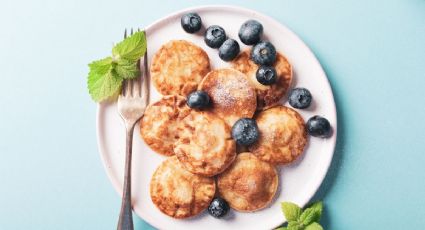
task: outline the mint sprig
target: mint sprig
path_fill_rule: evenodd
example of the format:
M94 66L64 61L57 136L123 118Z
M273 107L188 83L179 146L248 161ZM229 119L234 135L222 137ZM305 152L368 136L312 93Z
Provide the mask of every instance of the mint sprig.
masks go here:
M319 223L322 213L323 207L323 203L320 201L312 204L302 212L301 208L297 205L290 202L282 202L281 207L282 205L282 210L288 222L287 227L281 227L275 230L323 230L323 227Z
M132 79L139 76L138 61L146 52L146 38L145 33L140 31L128 37L114 46L112 50L112 56L92 62L89 65L90 71L89 71L87 84L89 93L94 101L99 102L103 101L117 94L121 87L124 79Z

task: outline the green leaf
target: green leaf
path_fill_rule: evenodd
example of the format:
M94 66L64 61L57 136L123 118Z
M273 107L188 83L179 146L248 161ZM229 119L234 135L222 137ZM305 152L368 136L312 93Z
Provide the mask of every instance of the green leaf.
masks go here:
M322 214L323 208L323 202L319 201L317 202L315 202L310 205L310 208L314 209L317 214L319 219L315 222L319 222L320 219Z
M110 69L112 65L112 58L110 57L91 62L89 65L90 70L89 75L94 74L98 74L103 75L107 73Z
M285 227L278 227L280 228L276 228L275 230L289 230Z
M319 224L315 222L312 223L305 228L304 230L323 230L323 227Z
M312 209L310 208L306 208L302 214L301 213L300 219L299 221L305 226L306 226L314 222L318 219L317 213Z
M119 43L112 49L113 56L93 62L89 64L90 69L87 82L90 95L94 101L98 102L109 99L118 94L124 79L131 79L139 76L138 61L146 52L146 37L144 32L136 32Z
M303 229L301 225L296 221L288 221L288 224L287 229L290 230L301 230Z
M114 57L114 59L119 60L121 57L130 61L136 61L145 54L146 50L146 37L144 32L143 31L139 31L128 37L119 43L113 48L112 53Z
M315 202L308 208L304 210L299 219L300 223L301 223L305 226L307 226L314 222L319 222L322 214L323 205L322 202Z
M293 203L289 202L282 202L281 205L282 210L285 216L288 221L297 221L301 214L301 210L299 206Z
M122 59L118 60L116 65L115 65L114 69L119 76L125 79L132 79L137 77L138 75L139 77L140 72L138 68L138 62L130 61L125 59Z
M89 73L88 80L88 86L89 92L91 96L94 101L99 102L107 99L115 94L121 87L121 85L123 80L113 69L111 64L107 67L105 59L95 62L94 62L89 65L91 69Z

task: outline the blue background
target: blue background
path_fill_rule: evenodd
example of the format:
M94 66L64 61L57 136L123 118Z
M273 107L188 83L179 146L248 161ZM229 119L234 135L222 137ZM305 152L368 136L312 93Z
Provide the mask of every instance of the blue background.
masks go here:
M289 27L311 47L323 66L333 87L338 110L339 133L337 147L331 169L315 199L324 199L325 211L322 223L326 229L422 229L425 224L425 134L425 98L423 93L425 82L425 0L387 0L379 1L351 0L347 1L333 0L310 1L304 0L282 1L190 1L180 2L159 0L149 1L17 0L2 0L0 10L0 187L0 229L115 229L121 200L107 179L97 150L95 134L95 119L96 105L90 100L86 87L87 64L92 60L108 55L113 41L120 41L124 27L142 27L174 11L190 6L206 4L233 4L253 9L271 16ZM135 219L137 229L151 229L141 219Z

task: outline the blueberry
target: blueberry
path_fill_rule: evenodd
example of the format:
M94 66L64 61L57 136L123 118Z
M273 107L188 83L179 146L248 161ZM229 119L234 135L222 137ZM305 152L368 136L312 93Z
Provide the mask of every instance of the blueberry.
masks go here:
M226 34L223 28L217 25L213 25L213 26L208 27L205 33L204 40L207 45L212 48L219 48L223 43L226 39Z
M209 95L204 91L193 91L195 92L190 93L187 98L187 104L190 108L199 109L203 109L209 106L210 100Z
M243 145L250 145L254 143L259 137L259 130L255 120L254 119L246 118L241 118L233 125L232 130L232 137L238 144Z
M216 218L220 218L226 215L230 208L228 204L224 199L218 197L213 199L208 208L208 210L209 214Z
M310 106L312 100L312 96L308 89L302 88L295 88L291 90L289 94L289 104L293 107L298 109L302 109L306 108Z
M276 58L276 50L274 46L269 42L260 42L255 45L251 51L251 58L256 64L261 65L271 65L275 62Z
M307 121L307 129L308 133L312 136L319 137L328 137L331 133L331 129L329 121L327 119L317 115L312 117Z
M219 56L222 60L227 61L233 60L239 53L240 52L240 48L238 43L236 40L232 39L228 39L220 46L219 51Z
M197 13L187 13L181 17L181 25L184 30L188 33L194 33L200 30L202 25L202 21L200 17Z
M244 44L249 45L253 45L259 42L261 36L263 32L263 28L262 24L255 20L249 20L244 23L241 26L238 34L240 39Z
M264 85L270 85L275 83L277 79L277 73L274 67L270 66L266 66L262 65L257 69L256 76L257 81Z

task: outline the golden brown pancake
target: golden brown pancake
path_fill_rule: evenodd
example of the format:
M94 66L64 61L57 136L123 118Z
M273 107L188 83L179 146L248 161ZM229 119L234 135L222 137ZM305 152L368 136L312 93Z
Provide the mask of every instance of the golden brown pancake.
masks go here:
M229 204L233 209L244 212L256 211L265 207L271 202L277 190L278 184L278 176L275 168L268 163L260 160L252 154L248 152L238 154L238 155L234 163L223 173L218 176L217 186L220 194Z
M185 169L178 160L176 155L165 160L156 170L151 178L150 187L150 193L153 203L158 207L160 211L169 216L176 218L186 218L197 215L208 207L215 194L216 187L214 179L193 174Z
M260 133L260 137L258 141L251 146L249 146L249 150L261 160L274 164L287 164L292 162L298 158L302 154L307 143L307 133L305 127L303 118L293 109L283 106L277 106L260 112L256 118L256 120Z
M206 111L200 112L192 110L190 114L181 120L178 130L179 138L175 145L174 152L180 161L186 169L195 174L206 176L213 176L223 171L234 161L236 154L236 146L235 141L231 138L229 126L220 118Z
M251 118L254 114L256 110L256 94L254 89L245 75L242 73L233 69L217 69L219 70L214 70L208 73L199 86L199 89L207 92L211 99L212 107L211 111L226 121L227 124L231 127L239 118Z
M159 92L163 95L181 95L185 96L196 89L198 85L206 74L210 71L210 65L208 56L204 50L192 43L184 40L172 40L161 47L153 57L150 71L150 75L154 85Z
M259 110L266 109L275 105L279 103L280 99L286 94L290 86L292 79L292 68L290 64L286 58L281 54L277 52L276 60L273 66L275 67L278 77L277 81L275 84L267 86L268 85L263 85L257 81L256 76L256 72L259 66L253 62L250 58L250 50L245 50L238 55L232 62L232 67L238 70L247 75L256 90L257 98L257 106Z
M173 146L178 137L177 126L180 118L184 117L190 112L190 108L186 104L185 97L175 95L173 96L165 96L158 101L148 106L140 123L140 129L141 135L147 145L149 145L152 149L158 153L169 156L174 154Z

